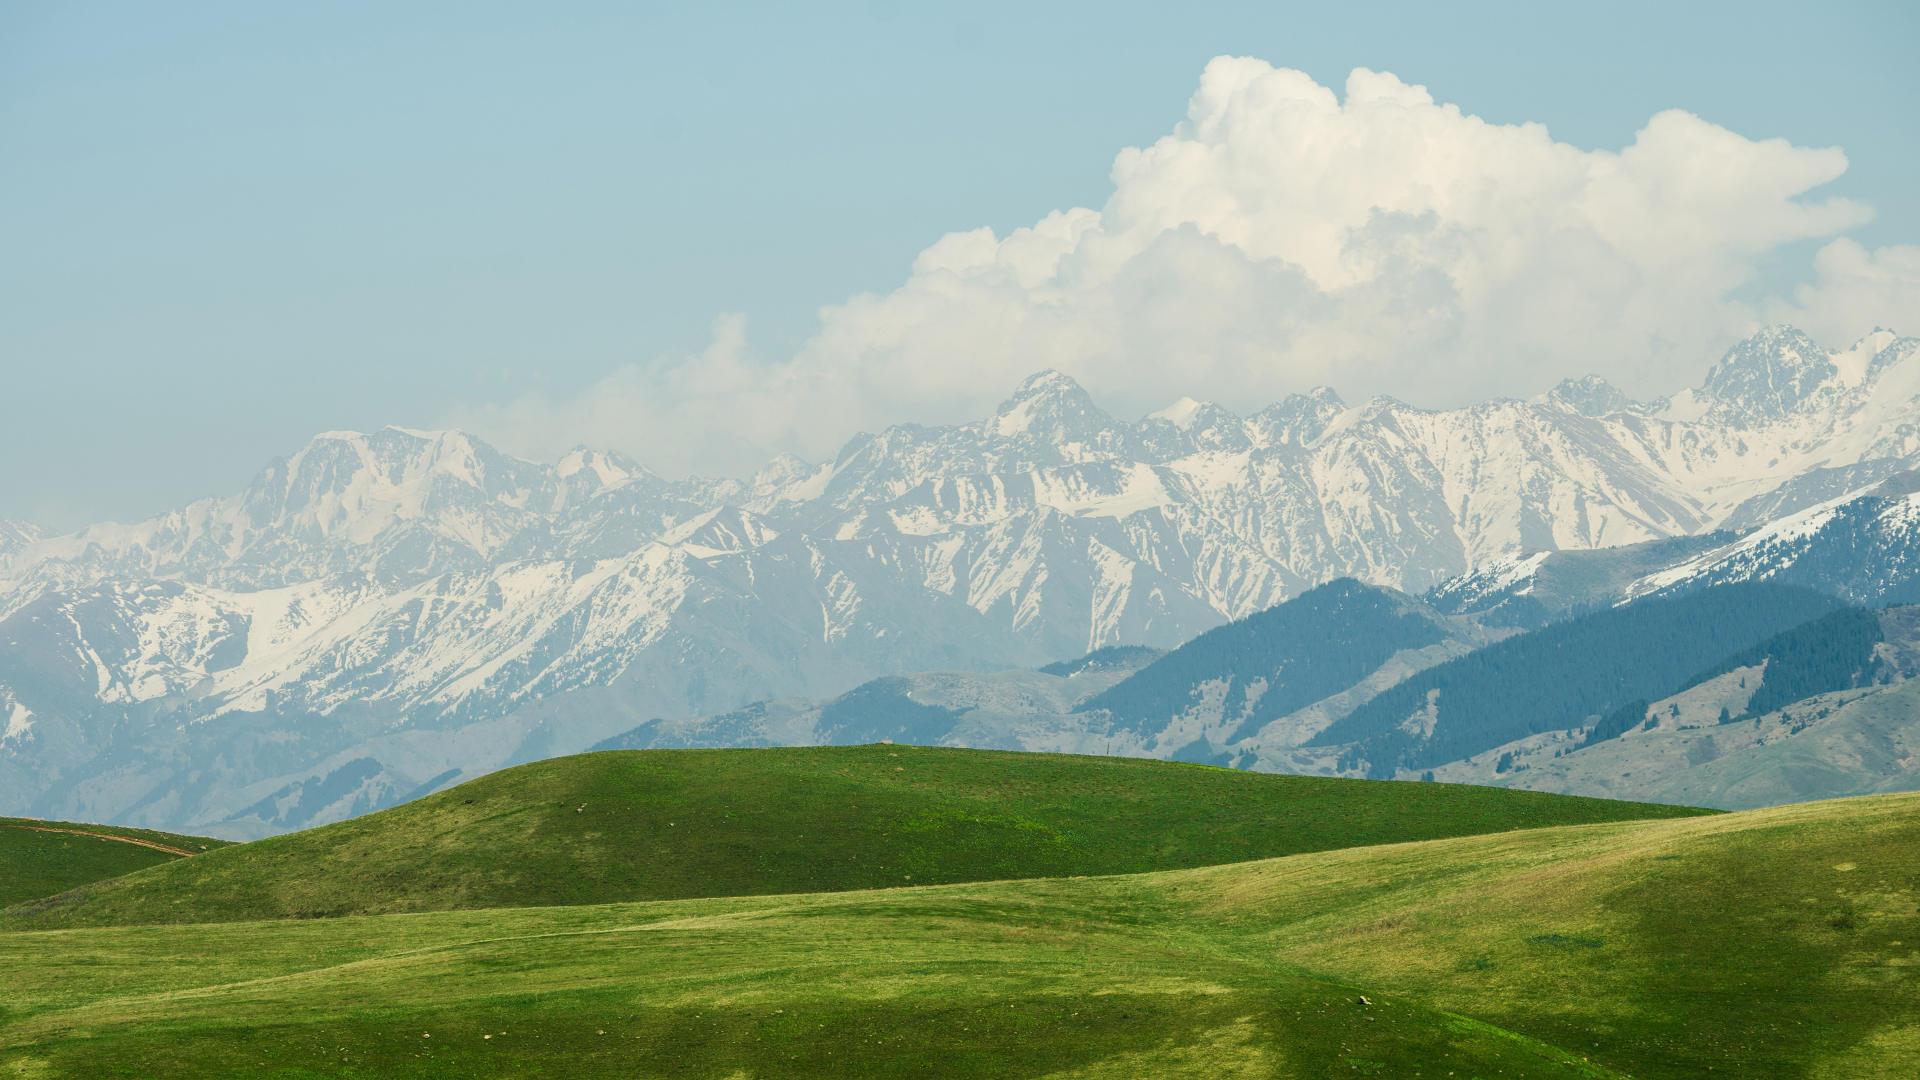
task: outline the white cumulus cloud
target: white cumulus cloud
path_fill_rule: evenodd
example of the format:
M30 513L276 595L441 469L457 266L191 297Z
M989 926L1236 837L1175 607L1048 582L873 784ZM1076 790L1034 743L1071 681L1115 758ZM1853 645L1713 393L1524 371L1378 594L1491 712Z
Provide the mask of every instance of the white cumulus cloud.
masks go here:
M1838 343L1868 327L1884 326L1911 334L1920 329L1920 245L1895 245L1872 250L1849 238L1841 238L1824 245L1814 256L1814 279L1796 288L1791 302L1775 304L1772 309L1775 320L1794 322L1818 338Z
M1143 412L1185 393L1251 410L1286 392L1329 383L1352 400L1381 392L1429 406L1536 392L1563 376L1598 371L1636 394L1667 393L1698 374L1719 348L1763 319L1791 317L1836 344L1877 324L1920 314L1920 248L1867 249L1841 235L1871 217L1863 204L1808 195L1846 171L1843 152L1747 138L1677 109L1654 115L1623 150L1588 150L1555 141L1541 124L1489 124L1388 73L1354 70L1342 95L1301 73L1249 58L1219 57L1206 66L1183 122L1150 146L1119 151L1104 207L1064 209L1002 237L985 228L942 236L920 254L901 286L823 309L818 330L792 357L752 358L739 319L723 319L704 353L625 367L575 399L532 398L464 412L454 419L523 452L546 456L580 440L623 448L663 471L737 472L780 450L821 457L852 432L900 421L942 422L981 415L1023 376L1043 366L1069 371L1114 410ZM1823 239L1811 280L1789 297L1745 299L1764 260L1786 244Z

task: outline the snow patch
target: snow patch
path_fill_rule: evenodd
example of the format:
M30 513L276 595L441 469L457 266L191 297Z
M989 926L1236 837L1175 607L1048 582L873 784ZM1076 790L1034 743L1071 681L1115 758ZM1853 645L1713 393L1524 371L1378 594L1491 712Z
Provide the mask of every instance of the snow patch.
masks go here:
M1182 431L1190 430L1196 418L1204 407L1204 403L1190 397L1183 396L1164 408L1148 415L1148 419L1157 419L1166 421Z
M0 702L6 705L6 723L4 732L0 732L0 742L15 741L25 736L32 727L33 712L25 706L12 698L9 694L0 693Z

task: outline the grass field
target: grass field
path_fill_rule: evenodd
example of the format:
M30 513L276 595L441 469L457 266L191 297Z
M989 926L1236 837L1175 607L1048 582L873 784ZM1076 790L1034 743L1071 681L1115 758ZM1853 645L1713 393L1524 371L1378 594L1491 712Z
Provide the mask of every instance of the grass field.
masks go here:
M1709 1076L1913 1077L1920 1053L1920 796L1884 796L1708 817L1561 827L1314 853L1234 865L1130 875L782 896L184 926L0 933L0 1077L230 1075L290 1077L645 1076Z
M86 884L183 858L183 853L197 853L227 846L225 841L144 830L64 822L0 817L0 907L58 893Z
M1336 848L1564 824L1700 814L1698 810L1479 787L1282 776L1142 760L877 745L857 747L609 752L554 759L496 773L404 806L331 826L242 845L0 913L0 928L215 921L791 893L1021 878L1127 873L1217 864Z

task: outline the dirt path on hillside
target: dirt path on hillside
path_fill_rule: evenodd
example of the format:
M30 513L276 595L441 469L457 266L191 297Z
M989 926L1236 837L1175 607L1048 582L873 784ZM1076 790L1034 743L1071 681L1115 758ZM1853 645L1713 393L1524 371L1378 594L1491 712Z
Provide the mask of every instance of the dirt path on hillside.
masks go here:
M199 852L146 839L128 835L10 823L10 827L32 831L82 836L131 844L181 856L194 856Z

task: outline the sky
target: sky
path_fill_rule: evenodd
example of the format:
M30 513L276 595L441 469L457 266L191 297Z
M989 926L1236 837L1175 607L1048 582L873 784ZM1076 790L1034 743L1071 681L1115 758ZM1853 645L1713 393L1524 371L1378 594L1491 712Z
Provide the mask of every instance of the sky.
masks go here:
M143 516L240 486L320 430L462 426L514 453L549 460L576 443L612 446L665 473L741 473L780 450L820 459L853 432L897 421L948 422L983 414L1031 370L1061 367L1122 416L1192 393L1245 411L1322 382L1354 401L1381 391L1434 407L1542 391L1559 378L1594 370L1642 396L1678 390L1753 325L1792 320L1836 347L1880 324L1920 334L1920 6L1905 4L1368 5L932 4L768 5L89 3L14 1L0 6L0 513L55 529Z

